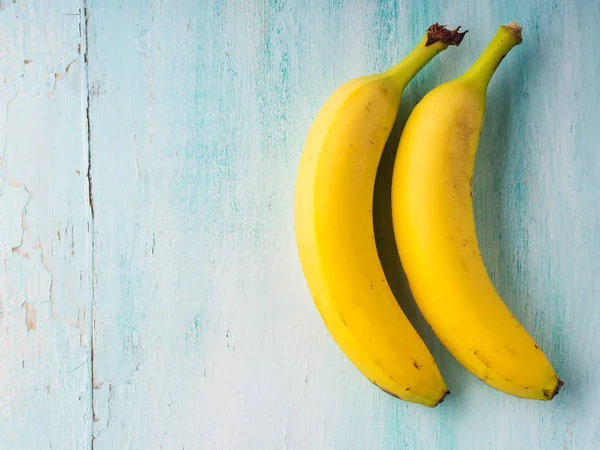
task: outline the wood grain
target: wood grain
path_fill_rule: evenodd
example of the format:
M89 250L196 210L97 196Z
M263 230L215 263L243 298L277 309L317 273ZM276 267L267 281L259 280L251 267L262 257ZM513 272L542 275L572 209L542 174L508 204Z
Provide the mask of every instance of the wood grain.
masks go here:
M600 438L595 406L600 400L598 351L600 282L595 271L600 248L598 121L600 49L595 44L600 5L596 2L487 1L324 1L146 0L37 2L0 0L0 448L189 449L593 449ZM374 388L346 359L327 332L311 300L297 258L293 228L293 192L298 159L312 119L333 89L353 77L386 69L405 55L434 21L470 30L462 44L439 55L411 82L403 98L398 124L382 159L374 205L378 244L390 283L435 356L452 393L435 411L399 401ZM409 297L395 250L389 219L389 184L396 140L412 107L429 89L462 73L485 47L499 25L515 20L524 26L524 42L507 57L492 80L474 180L477 230L486 266L514 314L541 345L566 384L557 398L549 404L515 399L489 388L464 370L436 340Z

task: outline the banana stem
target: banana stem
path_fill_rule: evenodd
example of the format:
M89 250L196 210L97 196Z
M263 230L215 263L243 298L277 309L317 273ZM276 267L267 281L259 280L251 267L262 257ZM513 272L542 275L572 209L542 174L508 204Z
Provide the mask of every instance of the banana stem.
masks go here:
M426 34L419 44L401 61L396 65L387 71L387 74L395 78L403 89L421 69L439 53L444 50L450 45L454 45L458 46L467 32L459 32L460 26L454 30L449 30L445 27L436 23L429 28Z
M508 26L501 26L492 40L487 47L471 67L461 78L464 80L478 85L485 90L499 65L504 58L514 46L521 44L522 40L521 32L522 28L515 22L511 22Z

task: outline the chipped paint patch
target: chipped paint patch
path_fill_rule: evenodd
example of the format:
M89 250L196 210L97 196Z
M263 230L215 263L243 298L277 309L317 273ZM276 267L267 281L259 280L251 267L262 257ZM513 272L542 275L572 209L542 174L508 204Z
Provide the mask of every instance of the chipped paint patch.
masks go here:
M28 331L35 331L37 326L37 311L30 303L26 302L23 304L23 308L25 308L25 323Z

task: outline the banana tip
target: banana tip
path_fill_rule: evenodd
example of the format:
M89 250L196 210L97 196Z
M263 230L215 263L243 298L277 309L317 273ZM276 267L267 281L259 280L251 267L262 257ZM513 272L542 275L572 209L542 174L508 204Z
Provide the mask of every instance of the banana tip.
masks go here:
M550 399L553 399L559 392L564 383L562 380L558 379L557 385L556 386L550 397Z
M450 391L448 390L446 390L441 397L437 403L432 406L435 407L442 403L445 399L450 393Z
M561 388L564 384L559 378L555 376L556 382L555 388L551 393L549 389L544 389L542 392L543 396L543 400L551 401L559 392Z

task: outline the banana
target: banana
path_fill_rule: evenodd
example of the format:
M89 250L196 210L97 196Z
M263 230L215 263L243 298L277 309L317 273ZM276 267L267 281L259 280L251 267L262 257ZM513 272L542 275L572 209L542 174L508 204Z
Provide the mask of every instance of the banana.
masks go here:
M556 395L562 384L541 349L511 313L495 289L487 273L477 242L473 210L471 185L475 158L484 117L485 97L488 84L499 64L512 48L522 42L521 29L515 22L499 28L493 39L474 64L461 76L430 91L415 107L408 119L400 139L392 180L392 217L399 255L417 305L439 339L463 366L490 386L513 396L530 399L549 400Z
M386 280L376 249L372 211L375 178L380 158L398 112L402 92L408 82L436 55L451 45L458 45L465 34L434 24L411 53L395 66L384 72L354 79L339 87L328 99L317 115L309 132L300 158L296 182L294 213L296 241L302 269L315 304L328 330L343 352L365 377L387 393L404 400L433 407L443 400L448 391L431 354L398 305Z

